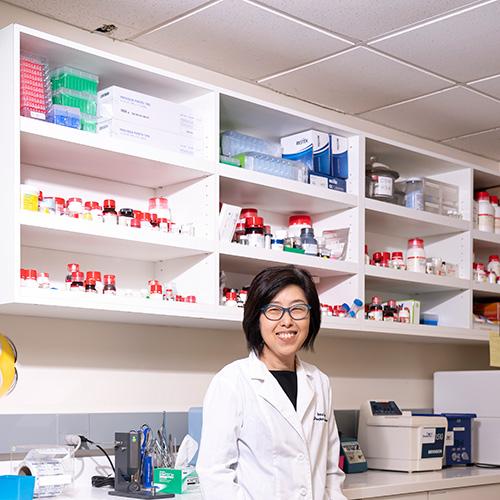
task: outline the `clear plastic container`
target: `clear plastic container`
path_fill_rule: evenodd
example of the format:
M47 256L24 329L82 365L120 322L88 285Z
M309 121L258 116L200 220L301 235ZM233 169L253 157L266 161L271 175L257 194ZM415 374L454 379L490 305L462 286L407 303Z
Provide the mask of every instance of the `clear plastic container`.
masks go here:
M95 116L97 111L97 100L96 96L88 93L62 88L53 92L52 99L54 104L59 104L72 107L79 108L82 113L89 115Z
M96 116L84 113L81 113L80 128L81 130L93 133L97 133L97 120Z
M80 115L80 110L77 108L61 105L55 104L51 106L51 107L49 112L47 116L48 121L55 124L77 129L80 129L80 124L81 120Z
M367 166L366 175L366 195L367 197L395 203L394 192L394 186L395 180L399 178L399 173L391 169L385 164L377 162L373 162L372 164Z
M405 186L405 207L420 210L424 210L424 195L423 182L422 178L411 178L406 181Z
M233 130L224 132L221 135L221 146L222 154L230 157L249 152L261 153L279 157L281 156L281 148L280 144L243 134Z
M63 66L53 70L50 74L51 83L53 91L63 88L70 89L82 92L86 92L92 94L97 94L98 83L99 79L98 75L90 73L68 66Z
M238 155L238 159L240 159L243 168L302 182L306 183L308 179L308 170L306 165L299 161L288 160L260 153L249 152Z

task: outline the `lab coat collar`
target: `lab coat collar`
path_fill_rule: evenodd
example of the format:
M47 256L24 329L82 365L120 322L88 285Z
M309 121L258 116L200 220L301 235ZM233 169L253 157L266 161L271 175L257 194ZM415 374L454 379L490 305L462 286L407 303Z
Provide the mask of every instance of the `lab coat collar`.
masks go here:
M302 363L297 355L296 360L297 386L297 410L295 411L291 402L275 378L270 372L264 363L260 360L256 354L252 351L249 356L250 377L254 382L254 387L257 394L278 410L296 431L299 435L305 441L302 424L307 411L314 398L314 391L312 385L312 374L307 364Z

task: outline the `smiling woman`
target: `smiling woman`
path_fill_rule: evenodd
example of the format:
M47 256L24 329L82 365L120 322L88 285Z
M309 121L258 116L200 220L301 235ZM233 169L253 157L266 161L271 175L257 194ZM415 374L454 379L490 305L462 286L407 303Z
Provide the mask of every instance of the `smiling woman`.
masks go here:
M307 271L293 267L273 267L260 272L252 281L244 311L243 328L250 353L248 358L236 361L223 368L212 380L204 401L202 438L197 467L204 500L283 500L298 497L311 500L345 500L341 488L344 476L338 466L339 442L334 415L329 378L315 367L300 360L296 354L302 349L311 349L320 327L321 317L319 298L311 276Z

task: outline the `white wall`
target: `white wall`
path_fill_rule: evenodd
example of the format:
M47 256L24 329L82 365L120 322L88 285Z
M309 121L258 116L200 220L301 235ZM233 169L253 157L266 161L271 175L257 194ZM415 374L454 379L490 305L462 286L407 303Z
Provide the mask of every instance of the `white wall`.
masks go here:
M19 382L13 393L0 400L0 413L139 411L185 410L191 406L201 406L204 393L213 374L228 362L247 355L243 333L238 331L193 330L174 328L10 316L0 316L0 331L12 339L18 350ZM485 369L488 365L488 347L460 346L437 344L412 344L325 337L319 335L315 352L303 356L305 360L315 363L333 379L337 409L357 408L364 399L377 397L397 399L404 407L432 407L432 375L434 371L446 369Z

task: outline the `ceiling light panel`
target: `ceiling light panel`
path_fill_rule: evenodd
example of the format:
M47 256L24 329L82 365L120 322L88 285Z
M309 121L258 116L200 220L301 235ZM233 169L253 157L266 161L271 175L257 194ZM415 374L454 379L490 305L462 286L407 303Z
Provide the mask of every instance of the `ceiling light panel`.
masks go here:
M382 109L371 111L360 116L374 122L382 124L416 135L434 140L441 140L491 129L500 125L500 103L464 88L453 88L430 96Z
M491 159L500 161L500 128L492 131L482 133L460 138L444 141L444 144L462 150L483 156Z
M326 60L266 81L262 85L284 93L334 109L341 110L348 113L358 113L387 105L449 87L451 83L420 71L364 48L356 48Z
M203 5L208 0L142 0L139 7L137 0L87 0L83 2L73 2L69 5L68 0L53 0L49 2L45 0L9 0L8 3L19 6L52 18L92 31L103 23L116 25L118 29L113 34L114 38L122 39L131 38L137 33L143 32L157 25L161 22L165 22L180 15L185 12Z
M240 0L224 0L224 1L154 32L137 38L135 42L142 47L240 78L256 80L267 75L276 73L340 51L353 45L348 43Z
M366 40L399 28L406 26L469 4L471 0L417 0L358 0L354 1L338 0L316 0L312 2L301 0L257 0L262 4L276 9L328 30L360 40Z
M481 6L427 25L373 43L373 47L380 50L444 76L460 82L467 82L500 73L500 59L497 54L500 46L500 30L497 23L500 18L500 2L492 2Z

